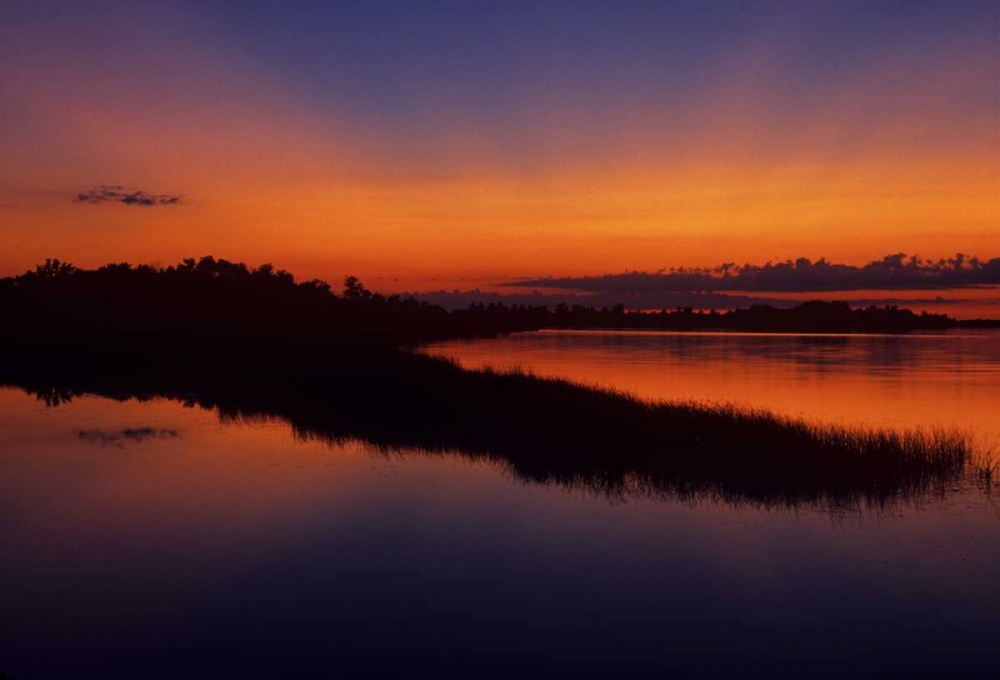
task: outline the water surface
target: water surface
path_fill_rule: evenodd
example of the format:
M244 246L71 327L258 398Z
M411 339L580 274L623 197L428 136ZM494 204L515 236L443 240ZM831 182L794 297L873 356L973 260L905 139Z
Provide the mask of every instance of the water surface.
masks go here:
M525 483L494 463L472 460L461 452L377 451L358 441L322 442L278 419L242 419L164 399L119 401L85 395L53 407L19 389L0 388L0 540L5 558L0 586L0 671L12 680L36 677L267 677L432 674L441 677L692 675L727 677L759 673L826 675L979 675L996 668L1000 597L1000 508L983 481L971 476L932 496L876 508L765 507L708 497L652 498L640 494L609 497L571 486ZM813 339L537 334L436 348L471 362L513 363L660 396L734 397L801 413L827 404L820 414L831 418L863 413L874 421L917 422L907 407L926 408L942 421L996 427L979 401L996 397L995 349L979 340Z
M895 427L955 427L971 432L988 444L1000 444L1000 331L895 335L822 335L605 331L541 331L473 341L452 341L429 346L425 351L454 358L467 367L520 367L540 374L566 377L582 383L614 387L648 398L739 402L813 420Z

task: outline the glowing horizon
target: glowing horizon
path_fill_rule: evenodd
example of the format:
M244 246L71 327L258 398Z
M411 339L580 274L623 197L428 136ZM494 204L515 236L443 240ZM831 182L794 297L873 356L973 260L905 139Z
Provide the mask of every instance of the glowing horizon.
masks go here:
M986 4L970 3L961 14L928 7L825 7L786 11L774 5L732 12L724 19L690 4L621 17L600 7L483 10L434 7L279 13L251 2L238 17L218 5L177 2L152 10L105 2L89 9L4 10L0 39L10 48L0 64L0 153L0 274L17 274L50 256L90 267L113 261L170 263L205 254L253 263L271 262L302 277L336 281L346 273L410 288L423 282L580 275L809 257L859 264L899 251L934 259L960 252L995 258L1000 235L1000 131L996 125L999 16ZM180 204L149 206L73 201L78 194L108 184L181 199Z

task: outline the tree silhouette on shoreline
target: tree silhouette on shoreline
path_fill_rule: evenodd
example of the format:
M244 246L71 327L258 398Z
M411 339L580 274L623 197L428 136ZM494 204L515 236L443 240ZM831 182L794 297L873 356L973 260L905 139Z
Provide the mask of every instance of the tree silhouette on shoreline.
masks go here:
M652 312L627 311L622 304L600 308L578 305L536 306L489 303L451 311L416 299L370 292L356 276L346 276L341 294L319 278L298 283L290 272L266 264L255 267L207 256L166 267L112 263L90 271L53 258L22 275L0 279L0 311L5 321L0 333L0 343L12 346L135 348L252 347L339 346L403 347L448 338L487 336L508 332L539 329L611 329L845 333L856 332L901 332L969 327L1000 327L997 321L958 321L944 315L913 312L896 306L852 308L845 302L807 302L785 310L763 305L723 312L688 307Z

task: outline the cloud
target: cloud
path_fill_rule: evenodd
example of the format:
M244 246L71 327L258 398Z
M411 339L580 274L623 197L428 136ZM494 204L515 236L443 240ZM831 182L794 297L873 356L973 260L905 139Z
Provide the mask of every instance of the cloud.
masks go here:
M761 265L727 263L714 268L681 268L655 272L630 272L597 276L525 279L504 284L521 287L583 291L595 293L713 292L722 291L797 292L837 291L873 289L896 290L912 290L1000 284L1000 258L986 260L958 253L954 258L931 261L899 253L859 266L832 263L824 258L814 262L805 258Z
M140 427L136 428L128 428L117 431L102 430L98 429L82 430L75 432L81 440L97 442L103 445L115 445L120 446L127 442L140 442L150 439L158 439L175 438L179 436L179 431L172 429L160 429L149 427Z
M126 188L118 185L101 185L77 194L76 202L91 204L98 204L111 202L137 206L153 206L176 205L181 202L181 196L170 194L153 194L142 190Z

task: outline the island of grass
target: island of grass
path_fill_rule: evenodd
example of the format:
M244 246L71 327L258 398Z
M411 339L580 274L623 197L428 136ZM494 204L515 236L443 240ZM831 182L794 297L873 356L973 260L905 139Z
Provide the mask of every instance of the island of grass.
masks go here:
M675 496L710 494L727 499L772 504L889 502L948 485L960 475L975 452L967 435L943 431L905 432L813 424L755 409L688 403L642 401L622 393L516 372L466 370L449 361L410 351L419 343L443 338L490 334L536 327L514 315L483 322L414 301L373 295L351 278L340 296L322 282L297 283L288 273L204 259L165 269L114 265L86 272L54 262L1 285L0 383L24 388L54 405L81 393L117 398L168 398L215 409L222 418L272 418L288 422L298 435L332 441L359 439L384 452L404 450L454 454L493 461L523 480L562 484L615 495L624 491Z

